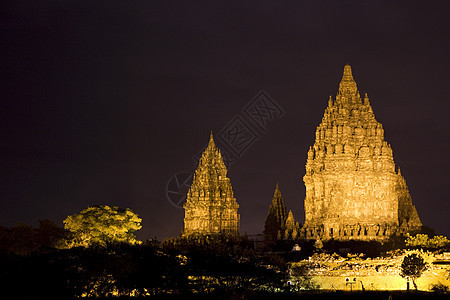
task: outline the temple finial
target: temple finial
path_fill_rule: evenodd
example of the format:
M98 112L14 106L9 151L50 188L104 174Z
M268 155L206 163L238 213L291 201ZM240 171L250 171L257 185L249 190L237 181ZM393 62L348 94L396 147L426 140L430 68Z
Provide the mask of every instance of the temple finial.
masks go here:
M281 197L281 193L279 189L279 185L277 181L276 186L276 188L274 193L274 197L280 195Z
M347 63L344 67L343 77L342 80L349 81L354 81L352 74L351 66L348 64Z
M289 210L288 217L288 219L292 219L295 220L293 215L292 210Z
M369 105L369 98L366 92L364 98L364 103L365 105Z
M357 87L353 77L352 74L351 66L349 64L345 64L342 79L339 86L339 93L342 94L347 94L356 95L357 91Z
M211 146L215 146L213 135L212 130L211 130L209 143L208 146L208 147Z

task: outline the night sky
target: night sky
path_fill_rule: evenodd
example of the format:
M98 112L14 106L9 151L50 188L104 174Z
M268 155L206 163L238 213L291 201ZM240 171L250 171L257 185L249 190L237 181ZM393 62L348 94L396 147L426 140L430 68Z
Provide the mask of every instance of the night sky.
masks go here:
M368 93L377 120L383 124L386 140L393 146L395 165L400 166L422 222L440 234L450 236L449 165L450 128L449 111L450 29L448 1L242 1L86 1L74 0L34 1L4 0L0 6L0 64L1 68L0 151L1 196L0 225L12 226L19 222L36 225L39 219L51 219L61 225L64 218L89 206L105 204L131 208L143 218L143 227L137 236L141 239L175 237L182 231L184 211L170 202L167 196L168 181L175 175L185 176L196 169L195 159L207 144L211 130L217 135L237 117L250 128L256 137L243 153L235 154L228 173L240 208L242 233L261 233L277 181L287 206L302 224L304 220L303 202L306 191L302 180L308 147L314 143L316 125L320 123L330 95L336 96L344 65L349 63L361 94ZM245 108L263 90L284 112L266 123L264 128L256 126L245 113ZM227 153L226 145L217 136L217 145Z

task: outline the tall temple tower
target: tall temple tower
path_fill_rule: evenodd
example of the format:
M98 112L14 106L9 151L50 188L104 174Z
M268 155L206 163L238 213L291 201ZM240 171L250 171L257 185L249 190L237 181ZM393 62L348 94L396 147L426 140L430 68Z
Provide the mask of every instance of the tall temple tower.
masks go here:
M194 174L193 181L187 196L187 200L184 206L185 212L183 236L221 235L237 237L239 233L239 222L238 205L234 196L230 180L227 176L227 170L223 161L222 155L215 145L212 133L211 134L209 143L206 149L202 154L198 167Z
M278 239L284 234L287 216L286 208L277 183L273 198L265 221L265 227L263 232L266 236L270 240L274 241Z
M362 101L351 71L350 65L346 65L337 95L334 100L330 97L321 124L317 127L315 142L309 150L306 165L306 173L303 179L306 187L305 208L305 223L301 233L305 237L310 239L365 240L374 240L383 241L394 235L400 235L419 230L422 225L409 193L405 180L401 174L400 169L396 170L391 147L384 139L384 131L382 125L376 120L367 94Z

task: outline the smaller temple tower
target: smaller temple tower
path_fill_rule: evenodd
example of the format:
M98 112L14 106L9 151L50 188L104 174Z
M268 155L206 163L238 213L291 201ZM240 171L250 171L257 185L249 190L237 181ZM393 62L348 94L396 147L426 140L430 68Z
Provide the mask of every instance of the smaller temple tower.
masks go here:
M266 236L266 240L276 241L278 237L284 234L287 215L286 210L283 199L280 192L278 183L277 182L272 202L269 208L268 214L265 221L265 227L263 232Z
M211 134L209 144L203 153L197 169L194 174L193 181L187 195L187 200L184 206L185 212L183 237L196 236L217 235L230 236L235 237L239 235L239 217L238 210L239 206L236 201L223 159L219 149L215 145L212 133Z
M291 210L290 209L285 225L285 230L283 238L286 239L290 240L294 240L298 238L300 233L300 225L295 219Z
M279 189L279 185L277 183L272 202L269 208L268 214L266 218L265 225L264 233L267 241L274 241L286 239L295 239L299 237L301 227L299 223L295 221L292 211L289 211L289 214L286 213L286 209L283 198Z

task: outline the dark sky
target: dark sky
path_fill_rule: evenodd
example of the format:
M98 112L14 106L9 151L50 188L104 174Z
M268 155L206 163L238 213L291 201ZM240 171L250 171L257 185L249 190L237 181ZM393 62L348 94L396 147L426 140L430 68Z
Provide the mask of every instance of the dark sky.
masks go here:
M402 170L423 223L441 234L450 235L449 168L449 69L450 27L447 1L102 1L34 1L4 0L0 6L1 125L0 146L1 198L0 223L7 226L20 222L35 225L39 219L51 219L61 224L64 218L92 205L105 204L131 208L143 218L143 228L139 234L139 238L176 236L182 231L184 211L169 201L166 195L167 183L176 173L191 172L196 168L193 159L208 142L210 130L217 134L238 115L251 127L242 110L263 89L285 114L267 124L265 133L254 126L258 139L229 167L229 175L240 208L242 233L261 233L277 180L287 206L299 221L304 221L303 201L305 194L303 180L307 149L314 141L316 127L320 122L330 94L335 96L345 63L351 64L359 90L369 95L377 120L383 124L387 141L393 146L395 162Z

